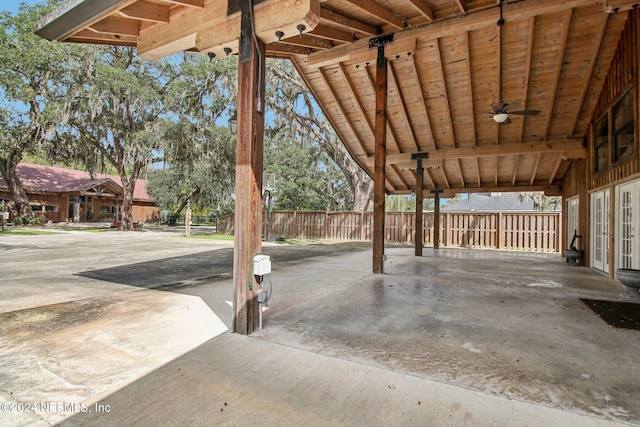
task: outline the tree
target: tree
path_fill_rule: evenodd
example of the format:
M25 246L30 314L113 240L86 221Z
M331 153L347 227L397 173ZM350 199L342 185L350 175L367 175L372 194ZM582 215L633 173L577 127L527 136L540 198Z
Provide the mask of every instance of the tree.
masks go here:
M557 196L546 196L541 192L518 192L517 197L518 201L522 203L527 198L532 200L534 205L534 210L545 211L552 211L556 209L562 202L562 198Z
M105 165L110 164L116 169L124 190L122 209L122 229L132 229L132 209L133 195L137 180L147 169L160 147L158 135L158 123L165 111L162 99L167 81L166 69L171 67L164 62L142 62L135 54L134 49L117 47L95 47L78 54L66 64L68 69L64 80L59 83L65 89L57 99L57 107L65 119L57 129L54 140L65 150L65 156L83 161L87 170L91 172L104 169Z
M171 80L167 88L164 102L169 113L162 123L159 133L163 167L150 173L149 191L163 208L173 210L176 218L190 200L193 205L213 210L213 214L227 213L232 202L235 174L235 136L224 126L220 126L215 123L236 107L229 99L235 99L237 61L234 56L211 62L203 55L184 53L171 58Z
M274 129L282 128L289 129L294 138L298 138L317 144L322 148L341 170L351 190L353 199L346 207L359 211L366 210L373 198L373 182L370 178L354 161L323 114L313 96L289 61L279 60L270 60L268 64L266 97L268 106L275 112Z
M52 149L46 136L47 130L59 118L51 116L46 107L52 93L56 91L55 78L64 71L64 62L70 50L68 46L50 43L33 34L36 21L50 11L51 7L38 4L30 7L23 4L15 17L7 12L0 13L0 26L3 30L0 36L0 61L3 65L0 69L0 98L3 102L0 106L0 172L8 186L12 198L16 204L18 213L29 218L34 216L28 198L16 173L16 168L25 153L33 153Z

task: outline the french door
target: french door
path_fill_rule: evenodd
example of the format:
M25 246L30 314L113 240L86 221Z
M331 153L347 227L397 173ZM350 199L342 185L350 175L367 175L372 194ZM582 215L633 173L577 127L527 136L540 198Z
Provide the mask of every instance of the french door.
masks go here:
M604 190L591 194L591 248L591 266L608 274L609 271L609 228L610 206L610 190Z
M636 180L616 187L616 239L617 243L616 248L617 252L616 257L616 268L623 268L640 269L640 180Z

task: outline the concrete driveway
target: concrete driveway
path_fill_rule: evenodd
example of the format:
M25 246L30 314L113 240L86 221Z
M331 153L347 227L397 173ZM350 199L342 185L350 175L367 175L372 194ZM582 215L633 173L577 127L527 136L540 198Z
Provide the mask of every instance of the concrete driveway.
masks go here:
M272 255L274 295L264 315L265 329L247 338L225 332L231 319L231 242L183 238L177 233L149 232L116 232L92 233L75 231L45 236L0 236L1 275L0 328L0 425L46 425L62 421L67 425L363 425L638 425L640 415L640 331L610 327L579 299L621 300L622 286L585 268L567 266L559 256L426 248L424 258L413 258L411 248L388 247L387 275L370 275L371 251L345 247L265 245L265 252Z

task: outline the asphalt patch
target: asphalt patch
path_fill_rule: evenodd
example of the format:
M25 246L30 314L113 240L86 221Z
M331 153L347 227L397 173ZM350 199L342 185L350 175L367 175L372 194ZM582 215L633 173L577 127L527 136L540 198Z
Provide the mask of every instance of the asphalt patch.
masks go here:
M609 325L618 328L630 329L635 330L640 330L640 304L627 302L608 301L585 299L580 300Z
M81 276L98 280L145 288L167 291L230 278L233 272L233 248L225 248L186 255L145 262L128 264L109 268L84 271L76 274ZM263 248L263 253L271 256L273 270L288 264L320 256L335 256L345 252L353 251L356 249L331 246L272 246Z

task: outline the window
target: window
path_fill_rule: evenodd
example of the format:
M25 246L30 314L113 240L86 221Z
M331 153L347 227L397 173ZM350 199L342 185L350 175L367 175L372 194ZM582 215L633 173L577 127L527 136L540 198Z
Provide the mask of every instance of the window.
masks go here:
M633 94L633 90L628 90L616 104L612 107L613 135L613 164L632 152L634 145L634 115Z
M596 172L602 171L608 167L609 163L609 150L608 113L596 122L594 129L595 153L595 163L594 167Z

